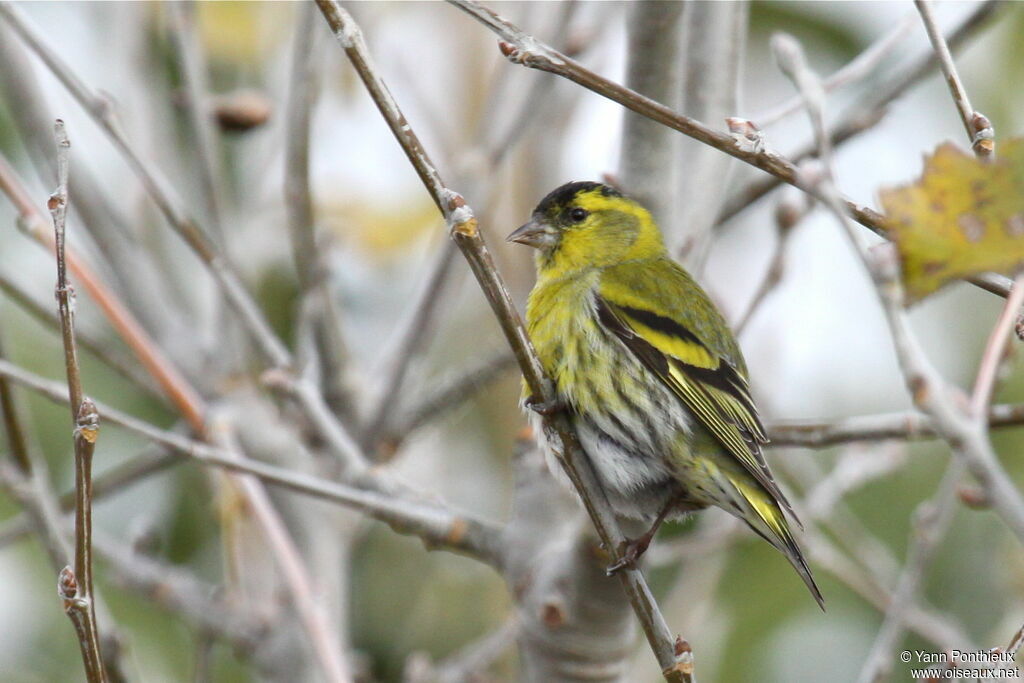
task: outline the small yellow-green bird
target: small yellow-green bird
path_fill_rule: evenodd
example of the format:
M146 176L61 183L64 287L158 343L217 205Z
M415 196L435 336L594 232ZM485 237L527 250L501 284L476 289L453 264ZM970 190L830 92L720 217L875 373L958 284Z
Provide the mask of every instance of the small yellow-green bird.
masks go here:
M748 386L746 366L738 345L719 311L692 277L669 257L656 222L644 207L606 184L574 181L551 192L537 205L530 220L507 239L536 248L537 282L527 301L527 327L542 364L555 382L560 408L566 410L618 516L651 522L650 531L627 545L625 556L612 570L631 564L645 551L662 522L714 504L734 515L785 555L823 609L823 598L789 526L787 514L800 524L768 468L760 448L767 440ZM533 404L537 413L557 408Z

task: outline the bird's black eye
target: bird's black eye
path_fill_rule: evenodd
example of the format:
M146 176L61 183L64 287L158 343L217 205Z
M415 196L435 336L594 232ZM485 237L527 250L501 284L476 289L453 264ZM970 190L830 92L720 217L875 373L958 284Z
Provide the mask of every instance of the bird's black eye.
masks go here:
M571 221L577 223L582 221L588 216L588 212L584 209L579 207L575 207L570 210L568 215Z

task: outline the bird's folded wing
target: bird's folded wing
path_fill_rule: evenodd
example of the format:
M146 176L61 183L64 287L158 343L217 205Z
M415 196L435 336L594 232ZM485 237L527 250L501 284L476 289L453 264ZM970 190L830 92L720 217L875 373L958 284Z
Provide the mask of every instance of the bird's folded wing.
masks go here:
M758 416L745 378L727 361L711 350L690 330L676 320L651 310L616 302L607 291L595 294L599 322L625 344L651 372L667 386L714 436L730 454L792 514L791 507L773 479L762 456L760 444L767 442L763 425Z

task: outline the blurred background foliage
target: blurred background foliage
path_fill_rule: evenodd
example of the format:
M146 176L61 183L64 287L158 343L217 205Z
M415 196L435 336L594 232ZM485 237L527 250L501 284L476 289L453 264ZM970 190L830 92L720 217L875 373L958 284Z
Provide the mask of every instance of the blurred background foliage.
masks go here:
M513 116L505 105L543 75L506 64L489 34L452 7L438 3L352 3L382 73L451 186L467 194L520 304L533 281L529 254L501 243L544 193L561 182L615 173L621 116L616 106L565 81L553 81L523 137L498 165L488 156ZM322 89L314 115L312 172L317 218L330 233L331 285L341 301L355 387L372 391L445 235L433 206L324 26L317 22ZM816 569L829 609L822 615L773 549L748 534L719 556L696 554L652 574L669 623L691 641L703 681L843 681L857 673L881 621L878 612L825 570ZM769 419L824 418L906 409L909 405L874 294L830 218L816 211L794 230L784 281L754 317L742 338L758 399ZM297 4L208 2L195 7L212 92L229 98L247 92L270 111L267 121L244 132L225 132L220 150L228 250L279 332L293 342L297 286L285 226L282 141ZM504 623L512 601L496 573L460 556L426 552L420 542L368 521L353 553L349 583L351 640L375 680L399 681L411 654L442 658ZM182 104L182 80L164 4L56 3L23 5L61 56L114 101L130 138L159 165L196 213L202 212L196 151ZM419 430L403 446L394 465L403 476L459 506L497 520L509 512L509 456L523 419L516 405L519 379L511 371L439 422ZM963 507L928 578L925 594L937 610L959 620L978 646L1003 645L1021 622L1024 568L1019 546L991 513ZM767 42L774 31L787 31L802 41L817 72L829 74L883 34L912 7L903 3L753 2L740 115L752 117L793 94L772 62ZM217 503L209 474L186 462L102 500L95 514L101 531L123 539L155 538L155 555L218 583L223 573ZM7 544L0 555L0 679L17 683L76 680L81 666L73 633L54 596L54 576L35 541ZM77 161L89 167L113 199L121 220L135 226L175 278L164 284L200 337L214 330L207 277L166 229L134 177L88 118L34 57L30 62L54 114L67 120ZM877 188L917 177L922 154L947 139L961 143L962 131L938 70L896 102L884 123L838 150L839 184L848 195L873 205ZM903 466L847 496L857 522L903 560L914 508L933 492L949 456L946 447L931 442L907 446L888 442L817 451L779 448L768 457L830 469L842 454L905 449ZM999 137L1022 134L1024 63L1024 5L1012 3L961 54L957 61L976 107L990 117ZM499 331L462 262L445 289L440 321L400 400L407 407L470 362L503 348ZM968 383L1001 301L975 288L957 284L915 308L912 317L930 355L947 377ZM138 596L105 583L102 564L97 577L122 631L130 636L132 660L146 681L188 680L195 662L197 635ZM766 265L772 242L772 200L764 200L719 230L702 280L730 318L742 312ZM584 39L582 62L615 80L623 79L623 4L579 3L572 36L552 35L557 3L492 3L497 10L545 40ZM0 296L0 325L14 361L48 377L63 377L59 338ZM54 273L46 254L15 231L12 207L0 201L0 269L44 301L51 301ZM66 409L23 392L32 434L60 491L74 482ZM174 427L175 415L85 353L84 380L89 394L163 426ZM0 99L0 149L16 162L41 204L53 187L37 174L12 113L18 101ZM110 427L103 432L94 469L100 473L147 447L142 441ZM212 681L248 681L253 672L224 646L213 647ZM796 114L768 131L770 145L785 152L810 137L805 118ZM1007 470L1024 485L1020 429L999 431L994 440ZM124 349L87 297L79 296L79 324L116 349ZM872 90L874 75L831 96L832 112ZM1024 401L1024 379L1019 369L1003 384L997 402ZM888 63L926 48L925 31L915 26ZM635 680L658 680L649 652L639 649ZM942 3L938 8L944 25L963 14L971 3ZM514 647L493 670L498 679L515 676ZM0 517L13 518L18 506L0 495ZM88 253L97 248L77 232L70 241ZM932 646L909 635L904 647L931 650ZM756 172L736 168L736 187Z

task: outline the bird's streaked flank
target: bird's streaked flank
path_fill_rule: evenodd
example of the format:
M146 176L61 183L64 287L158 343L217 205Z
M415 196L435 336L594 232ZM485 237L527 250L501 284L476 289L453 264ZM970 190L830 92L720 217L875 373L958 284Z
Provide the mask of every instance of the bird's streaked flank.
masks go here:
M617 514L652 523L649 531L628 545L623 559L613 570L634 562L646 550L662 521L715 504L736 516L785 555L823 608L823 599L790 528L787 515L800 524L767 467L761 451L766 436L749 390L746 367L740 349L721 314L688 273L668 256L657 225L646 208L607 185L575 181L553 191L538 204L530 220L507 239L536 248L538 278L527 305L527 328L543 365L555 382L561 406L531 406L537 410L566 409Z

